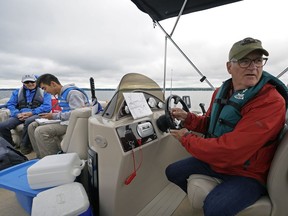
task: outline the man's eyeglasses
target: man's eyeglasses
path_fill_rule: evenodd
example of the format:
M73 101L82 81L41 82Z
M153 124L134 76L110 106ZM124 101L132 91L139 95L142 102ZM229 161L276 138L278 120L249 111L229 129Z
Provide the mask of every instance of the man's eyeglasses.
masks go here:
M34 81L25 81L24 84L29 84L30 83L34 84L36 82Z
M263 67L266 63L268 59L269 58L264 58L260 57L262 58L251 59L247 58L243 58L238 60L231 60L231 62L237 62L240 67L243 68L247 68L251 65L252 61L256 67Z

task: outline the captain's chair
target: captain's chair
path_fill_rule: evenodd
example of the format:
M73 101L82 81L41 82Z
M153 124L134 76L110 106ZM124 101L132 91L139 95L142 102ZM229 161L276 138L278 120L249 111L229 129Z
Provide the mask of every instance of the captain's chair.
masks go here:
M61 148L63 152L67 153L76 152L81 159L86 159L88 158L87 153L88 155L88 119L91 115L91 107L86 107L82 108L76 109L72 111L69 119L69 123L65 134L63 139L61 143Z
M288 202L287 204L288 197L288 134L286 131L284 136L279 145L272 162L270 170L268 176L267 184L267 188L269 196L264 196L257 201L257 202L238 213L237 216L288 216ZM188 198L192 206L193 216L204 216L202 208L204 199L207 195L215 186L221 182L220 180L215 178L203 175L194 174L189 177L188 182Z

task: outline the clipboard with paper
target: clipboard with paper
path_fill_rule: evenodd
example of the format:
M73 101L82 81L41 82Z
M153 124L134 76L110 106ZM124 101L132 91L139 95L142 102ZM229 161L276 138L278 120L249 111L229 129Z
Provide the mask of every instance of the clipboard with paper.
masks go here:
M124 98L133 118L136 119L138 119L143 117L148 116L152 114L152 112L149 106L148 105L143 93L139 92L134 92L130 93L123 93Z

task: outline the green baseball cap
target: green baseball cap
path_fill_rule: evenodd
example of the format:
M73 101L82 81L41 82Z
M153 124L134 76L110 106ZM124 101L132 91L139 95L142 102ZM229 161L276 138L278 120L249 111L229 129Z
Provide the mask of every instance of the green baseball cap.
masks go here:
M246 38L233 44L232 48L230 49L229 56L229 60L234 59L238 60L244 57L250 53L255 50L259 50L262 51L265 56L269 56L269 54L262 46L262 44L260 40L251 38L252 37L247 37L249 38Z

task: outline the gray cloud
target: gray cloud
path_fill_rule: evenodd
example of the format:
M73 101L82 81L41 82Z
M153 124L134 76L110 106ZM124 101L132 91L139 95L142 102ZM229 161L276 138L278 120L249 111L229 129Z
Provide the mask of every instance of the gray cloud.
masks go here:
M20 83L20 77L25 73L52 73L59 77L62 83L73 82L82 87L89 87L89 78L94 76L96 87L102 87L116 88L122 76L127 73L134 72L142 73L150 77L163 86L164 42L164 35L159 27L153 28L152 20L148 16L137 9L131 1L123 0L91 1L67 0L56 1L42 0L8 0L0 2L0 87L18 87ZM209 10L186 15L181 18L173 37L178 44L197 67L209 80L214 86L219 86L223 80L229 77L225 68L225 64L230 47L236 41L248 36L259 38L270 53L269 60L265 69L276 75L287 67L288 41L288 33L285 27L285 0L277 0L273 3L262 1L259 10L254 8L260 3L256 0L249 0ZM171 84L169 80L172 78L174 87L188 87L199 86L208 87L207 84L199 82L200 77L172 45L168 42L167 77L167 87ZM165 29L171 29L175 21L174 18L161 22ZM263 19L263 14L271 14L267 20Z

